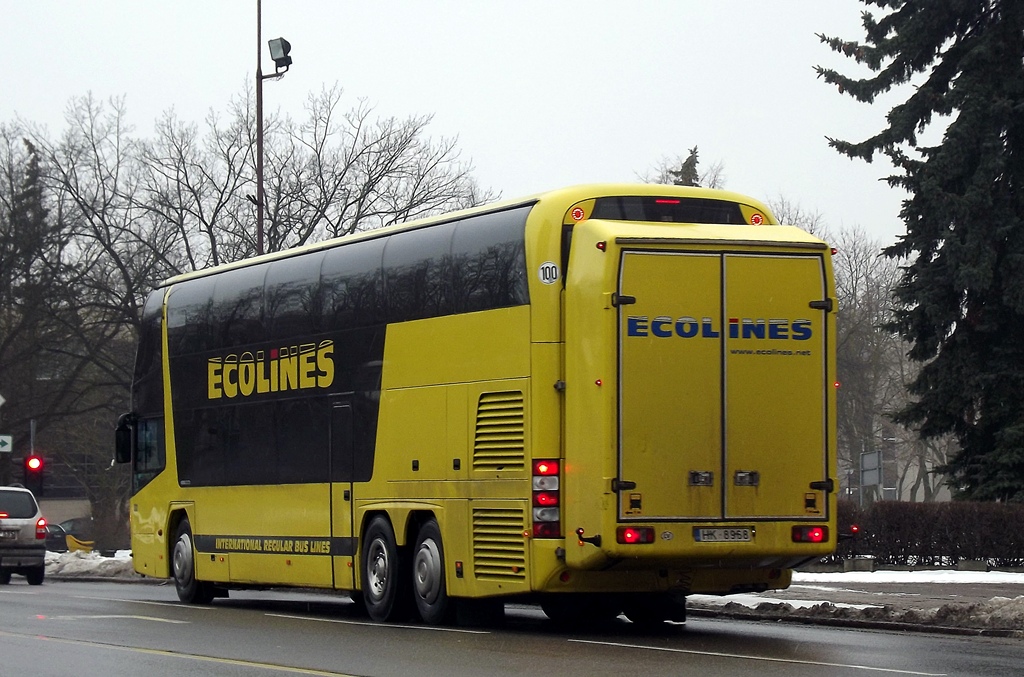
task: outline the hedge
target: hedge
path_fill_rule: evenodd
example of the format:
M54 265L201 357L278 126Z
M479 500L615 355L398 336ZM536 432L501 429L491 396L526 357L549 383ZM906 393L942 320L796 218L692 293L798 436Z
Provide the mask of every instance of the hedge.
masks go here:
M840 501L838 515L840 534L850 533L852 524L860 528L858 537L840 542L836 555L826 560L836 561L857 556L873 556L878 564L921 566L952 566L963 560L986 560L991 566L1008 567L1024 566L1024 504L968 502L920 503L884 501L861 507L852 501Z

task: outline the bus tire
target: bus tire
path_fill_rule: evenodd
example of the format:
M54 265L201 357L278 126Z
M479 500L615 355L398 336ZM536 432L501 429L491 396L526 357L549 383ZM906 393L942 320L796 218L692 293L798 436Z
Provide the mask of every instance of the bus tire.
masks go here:
M437 522L432 519L423 524L419 531L413 555L412 568L413 597L421 619L428 624L441 624L448 623L452 620L455 607L448 595L446 588L444 555L441 535Z
M402 620L406 614L409 595L406 580L411 581L411 576L406 575L391 523L384 516L376 516L370 523L365 533L362 561L363 584L362 591L364 605L371 619L380 622Z
M196 579L195 570L195 553L191 528L187 518L183 518L179 524L171 558L172 572L179 600L186 603L204 605L210 603L214 596L214 589L212 585Z

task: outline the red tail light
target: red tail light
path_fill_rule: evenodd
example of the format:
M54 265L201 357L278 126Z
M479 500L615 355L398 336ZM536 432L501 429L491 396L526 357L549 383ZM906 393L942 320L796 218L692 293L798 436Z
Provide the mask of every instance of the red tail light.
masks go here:
M617 538L617 542L621 544L645 544L654 542L654 527L618 527L616 532Z
M560 464L556 458L545 460L534 460L532 468L532 505L533 536L539 538L561 538L560 491L560 480L559 476Z
M36 523L36 539L45 539L47 534L46 525L47 527L47 522L45 518L39 518Z
M792 526L792 538L793 542L802 543L821 543L828 542L829 538L828 530L828 526Z

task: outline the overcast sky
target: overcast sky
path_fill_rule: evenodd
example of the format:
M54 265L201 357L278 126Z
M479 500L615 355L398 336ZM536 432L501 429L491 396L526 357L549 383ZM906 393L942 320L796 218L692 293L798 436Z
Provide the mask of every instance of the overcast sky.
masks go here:
M512 198L576 183L635 180L666 156L685 155L688 147L699 146L702 168L723 162L726 188L767 200L782 195L809 211L820 211L831 228L860 227L884 245L904 231L897 214L903 195L880 180L892 171L884 157L871 164L847 159L829 148L825 136L860 141L879 130L896 97L882 98L872 106L856 103L815 78L814 65L833 66L855 74L854 64L828 51L814 33L861 39L860 4L854 0L586 1L395 1L263 0L264 71L274 70L265 41L281 35L291 41L294 64L284 79L265 83L265 108L300 117L306 96L337 83L343 87L346 108L365 97L383 117L433 113L431 136L455 136L480 185ZM173 107L182 118L200 123L210 109L223 110L254 76L256 56L256 0L93 0L0 0L5 46L0 75L0 123L20 117L60 132L68 98L90 92L99 99L125 95L130 121L145 136L160 113Z

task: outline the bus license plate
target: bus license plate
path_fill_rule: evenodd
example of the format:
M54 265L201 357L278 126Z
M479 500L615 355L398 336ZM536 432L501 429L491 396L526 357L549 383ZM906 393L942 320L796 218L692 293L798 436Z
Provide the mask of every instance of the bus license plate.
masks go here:
M751 539L751 528L704 528L694 527L694 540L700 542L749 542Z

